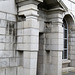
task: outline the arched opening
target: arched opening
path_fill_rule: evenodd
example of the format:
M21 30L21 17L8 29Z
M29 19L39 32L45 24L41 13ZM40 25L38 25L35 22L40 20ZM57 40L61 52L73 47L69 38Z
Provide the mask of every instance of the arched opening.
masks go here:
M65 59L69 58L68 57L68 24L66 20L64 19L63 18L63 22L64 34L64 47L63 54L62 58Z
M63 27L64 31L63 29L64 37L63 36L64 40L63 38L64 45L64 49L62 54L62 58L65 59L72 59L70 58L71 52L71 42L72 44L71 37L72 39L71 34L74 23L73 18L72 19L71 15L68 14L64 16L63 21Z

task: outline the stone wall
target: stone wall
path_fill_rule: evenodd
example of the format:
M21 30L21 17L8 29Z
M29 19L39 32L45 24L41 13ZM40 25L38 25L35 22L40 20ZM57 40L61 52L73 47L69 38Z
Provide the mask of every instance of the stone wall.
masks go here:
M30 75L51 75L62 75L62 60L63 42L63 29L62 24L63 16L63 12L62 10L58 8L59 9L48 10L50 11L42 10L38 10L37 5L38 7L38 2L43 0L39 0L35 3L33 3L32 0L30 0L31 2L30 4L30 2L27 4L21 4L19 5L23 5L18 8L18 15L22 15L26 16L26 19L23 21L19 22L18 19L16 22L16 17L17 13L16 10L15 1L13 0L12 1L8 0L7 1L0 3L0 75L25 75L23 74ZM74 55L75 57L74 49L75 43L74 45L75 32L73 29L70 35L70 50L71 48L70 55L70 59L72 60L71 65L71 66L75 66L75 62ZM2 8L3 5L3 10ZM37 66L38 64L38 68Z
M14 0L8 1L10 0L5 0L7 1L0 1L0 75L17 75L19 71L19 68L17 68L18 64L17 58L16 57L15 48L16 38L15 40L16 34L16 15L15 17L16 13L16 9L15 5Z

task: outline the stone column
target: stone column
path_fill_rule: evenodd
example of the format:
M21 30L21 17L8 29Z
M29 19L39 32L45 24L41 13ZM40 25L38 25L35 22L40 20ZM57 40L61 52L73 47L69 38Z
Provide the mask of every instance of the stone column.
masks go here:
M26 17L26 21L21 22L22 24L22 25L20 24L21 27L23 25L22 30L21 28L20 28L18 32L21 36L21 39L19 39L23 42L17 44L17 50L19 50L23 51L23 63L24 71L24 75L36 75L37 65L37 60L38 46L39 32L39 23L37 19L38 19L38 13L37 15L38 10L37 9L37 5L33 4L30 4L22 6L19 8L19 13L20 15L24 14Z
M46 35L46 41L47 39L46 44L46 54L45 52L46 56L46 60L45 58L46 64L46 73L45 71L46 75L62 75L62 57L63 43L63 34L62 19L62 13L59 9L55 11L50 11L49 15L48 16L49 22L51 23L48 23L48 28L46 32L47 32Z

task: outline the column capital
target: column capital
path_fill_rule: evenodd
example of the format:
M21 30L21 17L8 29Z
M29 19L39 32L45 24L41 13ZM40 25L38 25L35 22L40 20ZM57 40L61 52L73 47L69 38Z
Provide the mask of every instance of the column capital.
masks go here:
M24 15L27 17L32 16L38 17L39 16L38 13L38 9L36 4L29 4L27 5L26 5L19 7L19 15L25 14Z

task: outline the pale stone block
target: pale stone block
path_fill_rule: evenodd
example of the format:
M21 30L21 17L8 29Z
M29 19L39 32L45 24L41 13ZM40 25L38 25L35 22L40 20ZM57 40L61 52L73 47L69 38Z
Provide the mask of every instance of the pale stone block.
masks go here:
M44 32L45 30L45 25L44 21L39 21L39 26L40 24L39 28L39 32Z
M46 48L46 50L58 50L58 45L47 45Z
M5 75L5 69L0 69L0 75Z
M6 75L16 75L16 68L6 68Z
M70 55L70 58L74 60L75 60L75 55Z
M23 58L20 57L19 59L19 57L17 58L16 59L17 66L23 66Z
M49 75L49 74L54 75L62 75L62 71L61 73L62 69L62 66L60 65L61 66L59 71L59 67L56 65L50 64L52 65L48 64L47 66L46 73Z
M22 22L18 22L17 28L19 29L23 29L24 27L24 21Z
M71 41L75 42L75 38L71 38Z
M75 46L75 42L70 42L70 45Z
M70 52L71 55L75 55L75 51L73 50L71 51Z
M31 56L30 57L31 59L35 59L36 58L37 59L38 52L31 52Z
M75 67L75 60L72 60L71 62L71 66L74 67Z
M16 21L16 16L11 14L7 14L7 20L12 21Z
M36 59L32 59L31 57L30 62L30 69L36 69L37 67L37 57Z
M39 41L37 40L39 39L38 36L24 36L23 42L26 43L37 44L38 44ZM34 39L33 40L33 38L34 38Z
M13 44L15 42L15 38L14 40L15 36L13 35L9 36L10 38L9 37L9 42Z
M52 44L56 44L57 46L58 42L58 39L52 39Z
M63 39L63 35L64 37L63 33L47 33L46 36L46 38L52 38L52 39L57 38L60 39L58 38Z
M17 50L24 50L24 44L17 44Z
M58 44L60 45L64 45L64 44L63 40L65 39L58 39Z
M74 45L70 45L71 50L75 50L75 46Z
M23 61L24 65L23 64L24 68L31 69L36 69L37 65L37 59L24 59L24 63Z
M5 28L0 28L0 34L5 34Z
M0 42L5 42L5 36L4 35L0 35Z
M51 54L49 55L56 57L61 57L62 53L62 51L57 52L59 51L51 51Z
M30 56L31 52L26 52L24 51L23 55L25 59L30 59Z
M30 75L36 75L36 69L30 69Z
M53 18L57 18L55 17L60 18L58 17L62 18L64 16L61 14L56 12L56 13L49 14L48 16Z
M19 15L22 15L23 14L27 16L33 15L38 16L37 10L25 10L27 11L19 12Z
M18 37L20 35L24 35L23 29L18 29L17 32Z
M39 35L39 30L38 29L30 28L28 29L24 29L24 35Z
M52 44L63 45L63 39L50 39L52 40Z
M24 47L25 45L25 50L28 50L35 51L33 50L38 51L38 44L25 44Z
M72 10L74 10L75 12L75 3L74 5L75 2L75 0L74 3L72 3ZM72 0L72 1L73 1L73 0Z
M6 43L0 43L0 50L4 50L5 44Z
M30 75L30 69L26 68L24 70L24 74L26 75Z
M28 68L30 69L26 68L24 70L24 74L27 75L36 75L36 69L32 69Z
M64 35L63 33L59 33L58 36L58 38L63 39Z
M72 8L72 2L70 2L75 0L67 1L69 0L63 0L63 2L67 7L70 11Z
M17 66L16 58L9 58L9 62L10 66Z
M58 23L57 22L62 24L62 18L53 18L49 21L53 21L51 22L56 23L54 22Z
M31 19L33 20L28 20L24 22L24 28L35 28L39 29L39 22L35 19L36 20Z
M31 10L32 9L37 10L37 6L34 4L29 4L24 6L23 6L19 8L19 11Z
M63 45L47 45L46 48L46 50L63 50L64 46L63 48Z
M0 58L0 67L8 67L9 65L9 58Z
M57 65L59 65L57 64L62 65L62 57L53 57L52 55L51 60L51 64Z
M52 44L52 39L47 38L46 41L46 45L48 45Z
M10 51L14 50L13 45L13 43L6 43L5 46L6 51L7 50L12 50Z
M8 22L4 20L0 20L0 27L6 27L7 23Z
M30 69L30 59L25 59L24 58L23 63L24 68Z
M74 39L75 35L75 32L74 34L70 34L71 39L73 37Z
M17 50L22 50L33 51L36 50L34 51L38 51L38 44L17 44Z
M33 59L37 58L37 52L25 52L24 50L24 55L23 53L24 58Z
M10 40L10 36L6 36L5 39L6 39L5 42L9 42Z
M6 13L0 12L0 19L6 19Z
M55 26L51 27L51 32L59 32L59 27L58 26Z
M63 52L64 48L64 45L58 45L58 50L62 50Z
M24 75L24 68L22 67L18 67L17 70L17 75Z
M63 28L61 24L61 26L57 25L59 26L56 25L53 25L51 29L51 32L56 32L63 33Z
M22 43L23 41L23 36L18 36L17 39L17 43Z
M0 51L0 57L13 57L13 51Z

